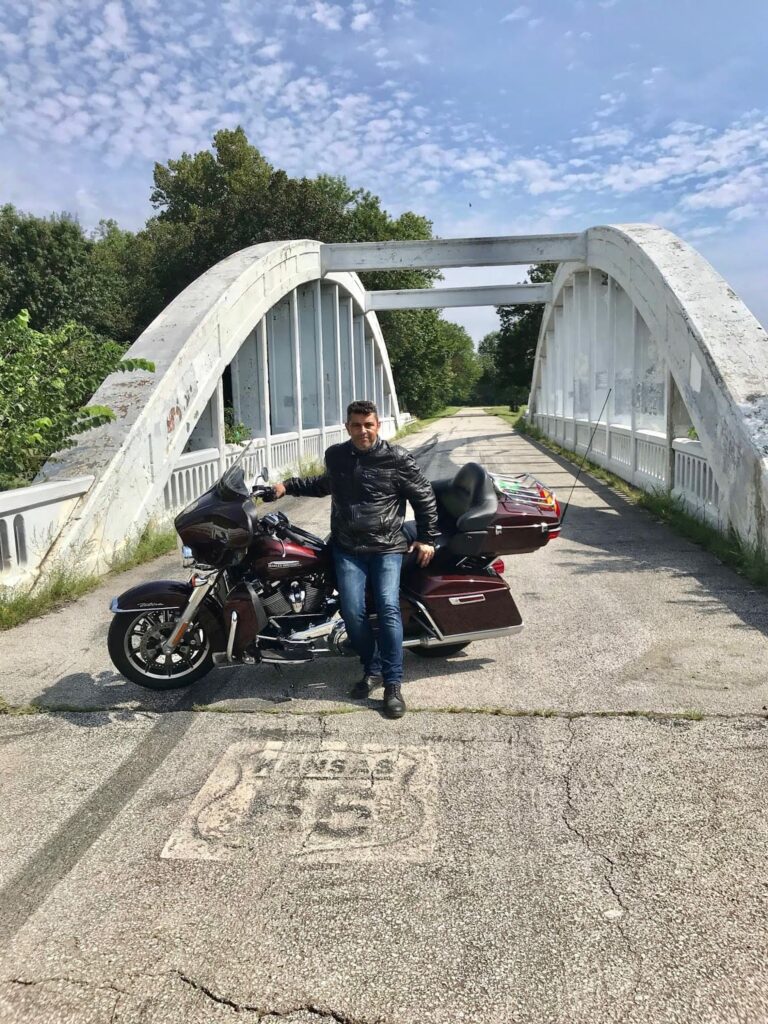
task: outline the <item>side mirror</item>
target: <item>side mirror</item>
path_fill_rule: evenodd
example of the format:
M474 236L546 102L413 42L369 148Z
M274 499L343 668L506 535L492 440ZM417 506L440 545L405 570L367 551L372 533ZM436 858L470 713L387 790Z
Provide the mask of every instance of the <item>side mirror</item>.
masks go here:
M267 466L263 466L260 471L260 475L262 479L267 483L269 479L269 470Z

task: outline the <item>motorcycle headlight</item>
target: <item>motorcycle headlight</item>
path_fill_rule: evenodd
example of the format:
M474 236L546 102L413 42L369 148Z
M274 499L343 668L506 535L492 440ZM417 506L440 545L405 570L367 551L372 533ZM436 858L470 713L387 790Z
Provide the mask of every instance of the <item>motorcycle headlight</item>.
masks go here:
M195 565L195 559L191 548L185 545L182 545L181 554L183 567L191 567Z

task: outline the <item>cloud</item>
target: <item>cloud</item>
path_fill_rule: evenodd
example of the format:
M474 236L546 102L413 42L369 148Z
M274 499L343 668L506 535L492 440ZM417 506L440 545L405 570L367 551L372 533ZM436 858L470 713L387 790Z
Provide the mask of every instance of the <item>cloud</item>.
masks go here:
M333 4L326 3L321 0L316 0L311 16L313 20L317 22L327 29L335 31L341 29L344 10L341 6Z
M355 16L352 20L351 25L352 31L361 32L368 28L373 27L376 21L374 13L370 11L363 11L355 15Z
M627 127L616 127L614 128L607 128L594 134L574 137L573 142L578 149L588 152L598 149L623 147L629 144L634 135ZM578 161L572 160L570 163L574 164Z
M500 19L500 23L506 23L524 19L531 13L529 7L525 5L521 5Z
M753 201L766 193L767 182L765 168L746 167L736 174L723 178L714 180L698 187L694 193L684 198L683 205L690 209L701 209L705 208L720 209L735 207L742 211L754 208Z

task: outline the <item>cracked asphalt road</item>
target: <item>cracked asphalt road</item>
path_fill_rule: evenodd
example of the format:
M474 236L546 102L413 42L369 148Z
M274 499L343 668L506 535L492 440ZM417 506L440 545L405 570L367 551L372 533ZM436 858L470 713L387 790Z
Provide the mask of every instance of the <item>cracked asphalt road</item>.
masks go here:
M172 558L140 568L54 615L1 635L0 695L12 704L66 705L76 710L0 718L0 1022L202 1022L237 1019L395 1024L545 1022L763 1022L768 1020L768 812L767 649L768 597L592 480L578 484L564 537L535 555L508 560L509 579L527 622L521 637L476 645L444 663L408 657L405 691L411 711L395 723L345 696L357 672L349 660L277 672L255 669L218 672L185 694L150 695L119 679L103 649L110 594L148 576L181 575ZM531 469L565 495L573 471L492 418L471 412L436 424L439 443L422 456L432 477L473 457L498 470ZM300 524L321 531L328 514L324 499L283 506Z

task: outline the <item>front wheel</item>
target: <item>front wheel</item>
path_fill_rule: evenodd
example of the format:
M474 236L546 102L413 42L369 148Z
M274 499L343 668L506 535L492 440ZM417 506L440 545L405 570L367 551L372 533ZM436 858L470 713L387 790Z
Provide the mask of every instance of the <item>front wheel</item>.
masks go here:
M197 620L191 624L178 647L170 654L162 653L162 645L172 633L180 617L180 610L156 610L119 613L113 618L108 635L108 650L113 663L120 673L132 682L153 690L169 690L189 686L207 674L213 665L213 639L217 632L215 619L203 609Z
M436 658L447 657L457 653L469 646L469 641L464 643L458 643L427 647L421 647L417 646L410 648L413 653L421 657L430 658Z

